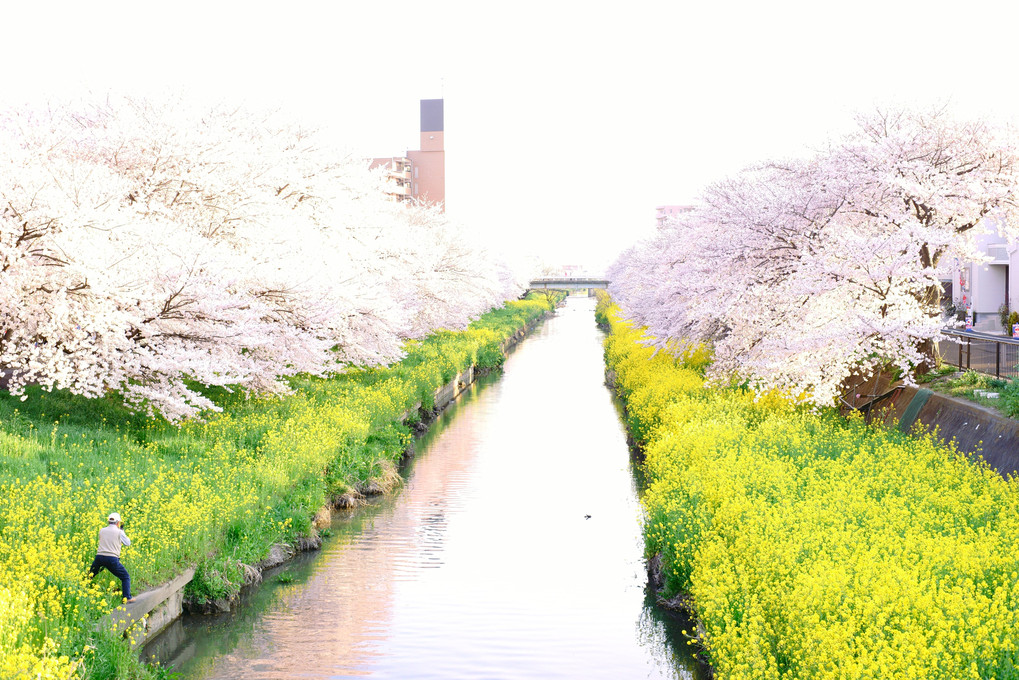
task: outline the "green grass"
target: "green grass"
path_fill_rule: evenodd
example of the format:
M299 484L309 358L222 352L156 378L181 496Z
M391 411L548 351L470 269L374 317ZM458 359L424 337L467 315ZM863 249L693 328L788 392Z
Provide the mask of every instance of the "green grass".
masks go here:
M1002 379L970 370L962 372L947 368L927 375L933 376L925 381L925 386L940 393L967 400L995 410L1008 417L1019 418L1019 381L1012 379ZM999 393L999 399L989 399L976 393L977 389Z

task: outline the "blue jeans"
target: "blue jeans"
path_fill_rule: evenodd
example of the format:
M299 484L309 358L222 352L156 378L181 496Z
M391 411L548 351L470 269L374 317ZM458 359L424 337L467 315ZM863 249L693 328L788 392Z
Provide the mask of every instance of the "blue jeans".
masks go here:
M122 586L122 596L126 599L131 599L130 582L130 576L126 569L121 563L118 557L107 555L97 555L94 560L90 568L90 576L94 577L104 568L108 570L115 576L120 579Z

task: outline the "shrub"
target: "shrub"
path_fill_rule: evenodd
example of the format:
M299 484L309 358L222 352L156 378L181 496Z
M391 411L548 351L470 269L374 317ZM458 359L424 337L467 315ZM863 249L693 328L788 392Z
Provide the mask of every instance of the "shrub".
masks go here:
M1007 302L1003 302L1000 306L998 311L1000 323L1005 333L1009 335L1011 334L1011 327L1009 323L1012 313L1010 310Z
M985 386L988 377L973 370L967 370L964 374L957 379L957 383L961 385L978 386Z
M595 318L596 324L600 327L607 330L609 329L610 321L608 315L608 311L612 305L611 297L608 292L602 289L595 289L595 295L596 299Z
M1011 379L1004 388L1000 396L1001 402L1001 407L1005 414L1013 418L1019 418L1019 379Z

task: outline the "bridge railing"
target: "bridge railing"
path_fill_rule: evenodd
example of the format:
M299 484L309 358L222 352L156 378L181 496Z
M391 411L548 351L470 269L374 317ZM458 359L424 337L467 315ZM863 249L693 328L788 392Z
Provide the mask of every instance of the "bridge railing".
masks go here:
M943 362L956 366L963 370L973 370L998 377L1019 378L1019 338L996 337L951 330L944 333L954 339L942 340L939 344L939 352Z
M606 285L611 282L605 278L597 277L591 277L585 276L583 277L542 277L533 279L529 282L532 286L536 284L548 285L563 284L569 284L574 285L586 283L591 284Z

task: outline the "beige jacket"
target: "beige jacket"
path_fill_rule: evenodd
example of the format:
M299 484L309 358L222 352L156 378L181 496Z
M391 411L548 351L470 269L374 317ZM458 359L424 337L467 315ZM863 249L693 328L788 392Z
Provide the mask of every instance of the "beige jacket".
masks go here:
M131 542L122 529L115 524L111 523L99 530L99 537L97 554L102 555L120 557L121 545L130 546Z

